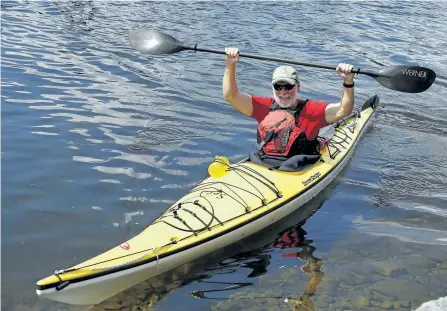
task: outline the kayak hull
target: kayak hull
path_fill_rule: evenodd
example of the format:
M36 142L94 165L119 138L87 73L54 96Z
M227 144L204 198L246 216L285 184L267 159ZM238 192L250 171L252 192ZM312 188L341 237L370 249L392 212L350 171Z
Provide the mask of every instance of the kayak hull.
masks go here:
M222 229L220 233L205 239L199 240L185 248L164 256L158 256L152 260L141 264L117 266L112 273L107 272L91 277L83 277L59 287L38 284L36 292L40 296L53 300L69 304L80 305L95 305L109 298L130 287L206 255L217 250L239 241L275 223L290 214L309 201L324 189L330 183L334 180L345 166L359 141L371 122L373 112L358 131L356 138L344 156L324 177L317 180L294 197L289 198L271 209L235 226L229 226L225 224L221 224Z

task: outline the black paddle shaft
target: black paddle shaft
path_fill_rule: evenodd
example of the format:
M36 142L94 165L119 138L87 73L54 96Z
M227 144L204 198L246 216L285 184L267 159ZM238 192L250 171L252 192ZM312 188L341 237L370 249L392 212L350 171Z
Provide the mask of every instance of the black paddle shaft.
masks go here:
M252 54L240 53L240 56L245 58L249 58L261 60L274 61L291 64L303 66L333 70L336 70L336 67L321 64L317 64L302 62L291 60L284 58L280 58L264 56L256 55ZM223 55L226 55L226 52L221 50L210 49L204 48L200 48L196 46L192 47L184 46L181 47L186 50L191 50L201 52L205 52ZM354 69L353 72L357 73Z

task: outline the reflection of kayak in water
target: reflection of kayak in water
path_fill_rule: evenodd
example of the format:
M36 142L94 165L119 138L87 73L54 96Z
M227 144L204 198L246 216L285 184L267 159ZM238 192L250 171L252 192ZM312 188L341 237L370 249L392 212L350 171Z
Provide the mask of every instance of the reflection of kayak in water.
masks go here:
M87 305L96 304L116 294L126 288L170 270L251 235L287 216L315 196L329 184L344 167L356 144L370 122L379 98L374 96L350 116L338 122L328 145L321 150L321 158L313 164L304 166L300 171L294 172L280 171L247 161L229 165L224 160L219 163L227 166L222 176L208 177L185 195L136 237L104 253L71 268L57 271L53 275L41 280L37 284L37 293L46 298L71 304Z

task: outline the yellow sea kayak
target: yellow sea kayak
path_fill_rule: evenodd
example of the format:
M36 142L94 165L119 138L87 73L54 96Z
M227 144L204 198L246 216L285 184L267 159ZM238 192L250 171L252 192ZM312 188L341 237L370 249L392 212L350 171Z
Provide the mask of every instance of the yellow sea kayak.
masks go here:
M37 294L46 298L70 304L81 305L90 305L97 304L127 288L238 241L257 232L290 214L315 196L335 178L345 165L355 146L371 121L379 101L378 97L374 96L350 116L334 124L334 131L329 143L321 152L321 157L319 161L298 172L288 172L253 163L249 159L235 164L229 164L221 160L215 161L226 166L224 174L213 174L200 183L169 208L138 235L106 252L70 268L57 271L52 275L37 282Z

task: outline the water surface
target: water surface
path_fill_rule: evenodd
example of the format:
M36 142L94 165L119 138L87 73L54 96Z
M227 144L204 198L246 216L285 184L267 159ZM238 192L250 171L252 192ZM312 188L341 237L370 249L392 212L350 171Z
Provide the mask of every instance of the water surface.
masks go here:
M68 267L106 250L136 235L206 174L207 167L215 155L226 155L234 162L243 158L254 148L256 122L240 114L222 99L221 82L225 64L222 56L190 52L153 57L134 51L128 44L128 31L141 27L155 27L189 43L212 48L237 46L244 52L335 65L340 62L349 62L360 68L376 68L382 65L417 64L434 69L438 75L436 83L424 94L405 94L386 89L369 77L356 77L356 104L361 105L370 95L379 94L382 104L373 127L359 144L352 160L330 189L321 194L302 211L278 225L263 231L261 240L248 241L167 275L140 285L96 306L94 310L173 310L182 302L183 310L290 310L300 301L311 279L316 288L315 295L302 301L318 310L408 310L417 308L422 302L446 296L447 286L447 167L441 162L447 153L447 111L446 4L442 2L221 2L198 2L2 1L2 69L2 307L6 310L79 310L83 309L40 299L35 294L35 282L57 269ZM341 80L334 72L299 67L303 97L338 102L341 91ZM270 77L277 63L242 59L238 65L239 89L250 94L270 95ZM307 263L292 254L303 250L304 245L291 245L283 249L270 245L288 228L307 231L306 240L312 240L313 256L323 262L320 269L324 276L304 272L299 268ZM189 293L228 288L229 290L206 292L200 300Z

